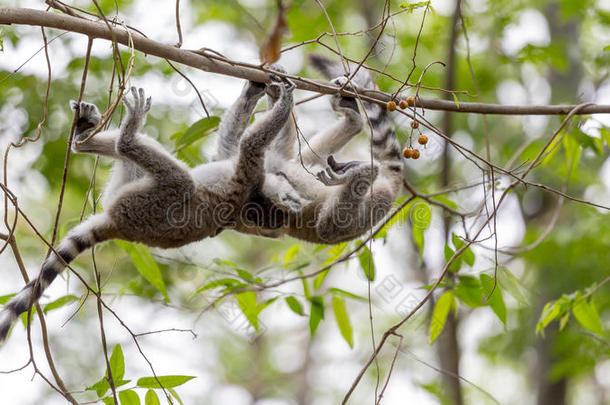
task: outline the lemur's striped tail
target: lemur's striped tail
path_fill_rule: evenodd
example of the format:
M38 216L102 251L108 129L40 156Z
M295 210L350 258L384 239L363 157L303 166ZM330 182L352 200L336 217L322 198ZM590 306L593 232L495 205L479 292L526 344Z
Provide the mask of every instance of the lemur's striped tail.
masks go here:
M401 173L403 168L400 146L397 140L395 130L385 107L371 102L363 101L362 103L366 113L365 121L367 118L372 128L372 133L373 153L375 158L382 163L386 163L388 168L393 171ZM342 64L317 54L311 54L309 57L310 64L329 80L346 74ZM366 89L374 90L376 86L368 70L361 66L352 80L356 86ZM357 66L350 62L349 67L351 77Z
M106 214L99 214L91 217L71 230L55 250L57 255L52 252L45 260L42 265L41 271L37 278L31 281L0 310L0 344L4 341L19 315L29 310L30 306L37 302L44 291L72 260L82 252L95 244L108 239L112 236L110 220Z

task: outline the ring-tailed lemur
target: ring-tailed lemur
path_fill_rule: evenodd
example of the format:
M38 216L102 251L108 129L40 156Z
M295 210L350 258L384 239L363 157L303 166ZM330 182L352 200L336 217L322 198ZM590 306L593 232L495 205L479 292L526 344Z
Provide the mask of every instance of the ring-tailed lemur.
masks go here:
M133 104L123 98L127 113L119 130L102 132L86 140L101 118L97 106L84 102L70 104L79 114L73 147L74 151L109 156L116 159L111 178L106 187L103 200L104 212L92 216L71 230L58 246L44 261L39 276L28 284L0 310L0 343L5 339L12 325L20 314L27 311L62 270L82 251L102 241L116 238L164 248L176 247L211 236L215 236L226 227L232 227L253 190L261 189L265 175L264 160L265 151L288 120L293 106L293 83L273 76L269 86L248 81L239 98L227 112L219 130L222 142L219 149L226 151L225 158L191 169L168 153L159 143L148 137L139 134L150 106L150 98L145 98L144 91L132 88ZM280 96L272 109L246 129L252 110L267 88ZM280 197L272 203L278 206L284 204L282 198L290 200L289 209L299 209L298 197L285 197L291 190L273 194ZM237 128L240 134L228 133Z
M250 215L240 215L236 231L273 237L286 235L316 243L332 244L354 239L364 234L390 211L401 189L403 164L399 145L393 126L384 107L364 101L363 105L372 128L372 143L373 161L351 161L344 163L336 162L333 155L362 130L363 122L356 100L336 94L331 97L331 108L343 117L338 122L319 132L308 141L308 148L304 146L300 157L295 155L296 130L294 120L290 119L282 130L283 134L275 139L265 159L266 177L260 194L254 193ZM346 81L342 65L317 55L310 55L310 63L327 78L334 78L334 84L343 85ZM271 203L277 200L277 184L282 184L288 189L297 191L287 195L299 197L301 209L292 211L280 210ZM374 89L375 85L369 73L361 68L352 80L358 87ZM275 106L278 95L274 89L267 89L269 104ZM320 170L317 174L317 180L308 171ZM231 131L232 135L240 131Z

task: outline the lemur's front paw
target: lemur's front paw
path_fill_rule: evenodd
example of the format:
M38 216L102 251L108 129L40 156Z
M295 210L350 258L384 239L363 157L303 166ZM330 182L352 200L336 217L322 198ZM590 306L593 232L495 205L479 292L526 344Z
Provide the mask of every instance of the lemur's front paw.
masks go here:
M136 87L131 87L131 93L134 100L132 105L125 96L122 101L126 108L128 113L132 117L142 117L150 110L151 106L151 97L146 98L145 93L143 88L136 89Z
M324 184L330 186L344 184L349 182L356 178L362 179L365 182L370 182L375 180L378 174L378 169L377 165L371 166L370 162L360 161L352 161L341 163L336 161L332 155L328 157L327 162L329 166L326 170L318 172L316 177Z
M339 76L331 80L331 84L332 83L338 86L342 87L348 82L348 78L345 76ZM351 90L352 88L351 82L350 84L347 84L346 89Z
M101 118L101 115L98 109L94 104L82 101L79 103L73 100L70 101L70 106L72 110L77 112L78 116L76 127L76 132L75 132L77 136L88 130L97 126Z
M354 111L359 113L358 106L355 98L351 97L345 97L338 93L332 94L331 102L331 106L334 111L341 112L350 112L346 110ZM338 76L330 82L342 88L345 84L345 89L349 91L354 91L354 87L353 87L351 82L346 85L348 78L344 76Z

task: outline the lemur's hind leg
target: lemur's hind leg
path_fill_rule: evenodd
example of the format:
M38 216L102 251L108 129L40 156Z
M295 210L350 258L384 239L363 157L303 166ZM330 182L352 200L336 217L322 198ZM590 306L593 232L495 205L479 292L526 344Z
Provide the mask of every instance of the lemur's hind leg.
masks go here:
M271 144L269 152L265 157L265 169L266 173L263 188L263 194L271 200L275 206L282 210L296 213L312 201L302 197L288 178L281 170L286 160L294 157L294 148L296 140L297 132L296 124L294 114L291 112L286 122L276 137ZM272 85L268 85L266 89L268 104L268 111L275 107L281 95L281 87ZM284 68L279 65L273 65L272 69L276 71L285 73ZM277 76L273 76L273 81L281 81Z
M269 146L279 133L289 117L293 107L293 91L295 87L294 83L287 80L281 81L274 79L268 86L278 90L280 95L274 106L248 128L243 136L239 145L239 152L236 166L235 179L244 185L262 184L265 174L264 155Z
M249 122L257 103L264 94L266 85L261 83L248 81L245 85L239 97L228 110L224 114L220 123L218 131L218 148L214 160L222 160L227 159L237 154L238 150L239 141L246 127Z
M363 122L356 99L342 96L337 93L331 96L331 108L338 114L342 116L339 121L314 135L309 141L307 146L302 149L302 158L305 164L309 164L322 163L332 154L338 151L363 129ZM343 76L331 80L334 84L341 86L346 83L347 78ZM348 84L347 89L351 88Z
M274 140L271 146L274 155L282 159L289 159L294 157L295 149L295 144L297 140L297 129L295 116L293 111L279 134ZM272 86L266 86L267 102L267 109L270 110L278 100L280 96L279 88ZM271 69L277 72L287 74L286 70L280 64L272 64ZM274 75L275 81L279 80L279 77Z
M153 177L157 184L168 184L173 188L181 186L193 190L194 184L186 165L172 156L159 144L146 136L138 135L145 121L146 115L151 106L151 99L145 97L144 90L132 87L133 104L125 98L123 100L127 113L121 125L120 132L116 144L116 149L119 156L130 160Z

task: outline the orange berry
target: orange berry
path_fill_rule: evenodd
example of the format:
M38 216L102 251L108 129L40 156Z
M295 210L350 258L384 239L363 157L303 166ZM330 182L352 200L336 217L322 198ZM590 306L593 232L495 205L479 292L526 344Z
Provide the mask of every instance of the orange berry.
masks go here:
M412 152L412 157L413 159L417 159L420 157L420 153L419 150L415 149L413 149Z
M389 101L386 106L388 111L395 111L396 109L396 105L395 101Z
M413 149L409 148L410 147L405 147L402 152L403 156L407 159L413 157Z
M402 109L406 109L408 106L408 102L404 99L399 102L399 107Z
M425 135L420 135L418 138L418 143L422 145L426 145L428 141L428 137Z
M406 100L408 105L410 106L414 106L415 104L415 97L413 96L408 96Z
M413 121L412 121L410 125L411 125L411 127L415 129L418 128L419 124L419 122L415 120Z

